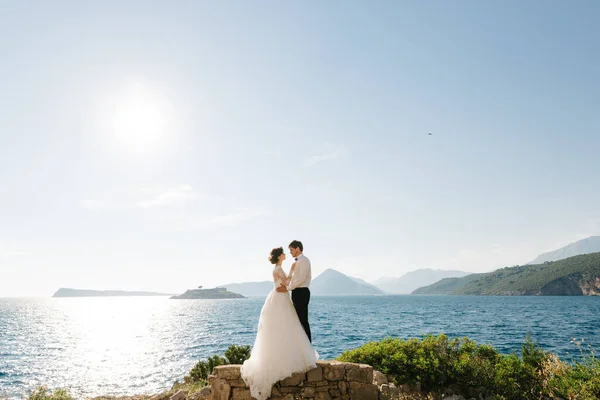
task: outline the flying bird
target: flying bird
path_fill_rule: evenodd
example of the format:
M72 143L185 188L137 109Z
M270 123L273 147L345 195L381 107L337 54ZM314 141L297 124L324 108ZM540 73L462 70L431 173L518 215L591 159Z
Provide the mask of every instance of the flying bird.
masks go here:
M430 132L427 134L430 136L432 136L432 133Z

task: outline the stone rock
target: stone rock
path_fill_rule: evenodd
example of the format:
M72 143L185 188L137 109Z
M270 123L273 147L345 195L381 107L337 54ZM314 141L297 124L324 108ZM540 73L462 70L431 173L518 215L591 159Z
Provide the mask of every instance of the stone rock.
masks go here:
M280 392L279 387L275 385L275 386L272 387L271 393L271 397L282 397L282 393Z
M465 397L458 395L455 394L448 397L443 397L443 400L466 400Z
M389 381L388 380L386 376L382 372L374 370L373 373L373 381L372 383L379 387L384 384L388 384Z
M380 387L380 399L383 400L390 400L397 399L399 396L400 391L399 390L393 383L391 384L382 384Z
M281 386L297 386L302 383L305 379L306 377L305 373L295 373L288 377L284 379L285 380L280 381Z
M348 381L353 381L362 383L373 384L373 369L370 365L362 364L346 364L346 376Z
M296 394L300 392L300 388L296 386L292 386L288 387L282 387L279 389L280 393L284 395L291 394Z
M341 393L339 389L329 389L329 394L331 395L332 399L337 399L341 397Z
M379 396L379 391L377 387L371 383L367 384L365 383L353 382L349 382L350 390L350 398L353 400L378 400Z
M168 393L160 393L150 397L150 399L148 400L164 400L168 399Z
M340 381L338 385L338 387L342 395L348 394L347 393L347 382L345 381Z
M329 382L325 380L320 381L314 382L314 385L317 387L327 387L329 384Z
M290 394L280 397L270 397L269 400L295 400L295 399L294 395Z
M185 400L188 392L187 390L178 390L174 395L170 397L170 400Z
M199 391L188 396L186 400L206 400L210 399L212 392L211 388L210 386L206 386Z
M345 375L345 364L337 361L333 361L331 362L322 364L324 378L329 381L339 381L344 379Z
M409 385L407 384L400 384L402 385L398 386L398 389L400 393L410 393L411 391L411 389Z
M320 392L327 392L329 390L329 386L327 385L323 386L319 386L315 388L315 390L317 393Z
M323 380L323 371L321 366L317 366L316 368L310 370L306 373L307 375L307 381L310 382L315 382Z
M301 390L301 396L304 398L314 398L316 394L316 391L314 387L306 387Z
M454 384L450 384L444 388L443 393L444 395L449 396L453 395L458 394L461 392L461 388L458 385Z
M230 385L223 379L214 379L211 385L212 391L212 400L229 400L231 389Z
M325 392L317 392L315 398L315 400L331 400L331 397L328 391L323 391Z
M246 387L246 385L244 381L240 378L241 379L228 380L228 384L232 387L236 387L241 388Z
M233 388L233 393L232 400L252 400L251 393L250 395L250 390L246 388L241 388L235 387L237 388Z
M209 384L213 384L212 383L216 378L216 376L212 374L210 374L209 376L208 374L207 380Z
M221 379L232 380L237 379L241 377L240 373L240 369L241 365L221 365L223 366L218 366L213 369L213 374L217 377Z

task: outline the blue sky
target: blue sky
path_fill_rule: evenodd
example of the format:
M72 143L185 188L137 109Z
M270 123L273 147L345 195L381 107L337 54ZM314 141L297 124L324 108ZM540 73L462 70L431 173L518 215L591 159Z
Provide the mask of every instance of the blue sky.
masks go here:
M600 26L600 4L596 1L454 1L162 2L4 1L0 24L0 296L48 296L59 287L156 290L178 292L194 286L270 279L269 249L302 239L316 275L329 267L366 280L399 275L418 268L460 269L475 272L528 262L538 254L600 232L600 97Z

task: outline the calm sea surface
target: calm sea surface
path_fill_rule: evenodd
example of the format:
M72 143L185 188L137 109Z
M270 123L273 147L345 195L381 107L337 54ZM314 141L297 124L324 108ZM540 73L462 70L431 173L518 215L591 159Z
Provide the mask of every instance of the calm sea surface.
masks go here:
M0 299L0 397L20 398L39 385L54 387L68 387L78 398L104 394L118 395L156 392L170 387L176 379L181 379L197 361L213 354L222 354L230 344L253 344L263 298L224 300L172 300L162 298L108 298ZM579 350L570 342L572 338L581 338L596 351L600 350L600 297L487 297L455 296L385 296L381 297L313 297L310 304L310 318L314 344L322 358L335 358L347 349L389 336L405 338L442 333L455 337L467 336L483 343L491 343L503 353L518 350L528 330L540 345L566 358L576 355Z

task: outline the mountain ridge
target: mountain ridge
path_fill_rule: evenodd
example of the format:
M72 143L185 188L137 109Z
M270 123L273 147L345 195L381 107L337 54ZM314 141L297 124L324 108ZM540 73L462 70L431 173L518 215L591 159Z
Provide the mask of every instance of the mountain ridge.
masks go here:
M382 290L375 286L359 278L355 278L333 269L328 269L312 279L310 286L311 294L316 295L381 295L385 293ZM273 281L259 281L253 282L230 283L218 286L243 295L249 297L266 297L273 287Z
M600 252L578 255L557 261L548 261L540 264L506 267L488 273L478 274L472 274L454 281L437 282L427 287L420 288L413 293L418 294L447 294L470 295L566 295L591 296L600 295Z
M399 277L383 277L371 282L374 285L386 293L391 294L408 294L421 287L430 285L443 279L448 278L459 278L470 274L469 272L454 270L446 270L426 268L424 269L419 269L407 272Z
M600 236L591 236L571 243L558 249L543 253L539 255L532 261L527 264L538 264L550 261L556 261L575 256L580 255L600 252Z
M311 294L318 295L382 295L385 293L382 290L358 278L353 278L338 271L330 268L326 270L313 279L310 286Z

